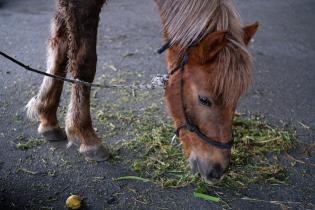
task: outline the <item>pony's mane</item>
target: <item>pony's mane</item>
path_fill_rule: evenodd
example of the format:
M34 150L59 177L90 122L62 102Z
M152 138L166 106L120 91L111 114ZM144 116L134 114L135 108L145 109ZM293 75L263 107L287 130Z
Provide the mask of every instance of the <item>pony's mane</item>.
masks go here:
M228 31L228 38L227 46L220 51L215 61L217 65L216 69L215 78L210 78L213 88L214 94L222 96L226 104L236 103L242 93L244 93L250 84L251 74L251 57L244 43L243 37L244 33L241 24L240 17L236 9L231 0L156 0L160 10L162 21L164 26L164 30L171 45L175 44L179 44L181 53L187 49L191 44L199 42L207 35L216 31Z

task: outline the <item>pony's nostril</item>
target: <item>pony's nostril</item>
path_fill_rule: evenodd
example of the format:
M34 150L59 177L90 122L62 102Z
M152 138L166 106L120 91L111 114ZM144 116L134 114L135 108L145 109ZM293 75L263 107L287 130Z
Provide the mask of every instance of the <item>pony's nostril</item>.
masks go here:
M220 179L224 172L224 171L220 164L216 163L213 167L211 171L208 173L207 178L210 179Z

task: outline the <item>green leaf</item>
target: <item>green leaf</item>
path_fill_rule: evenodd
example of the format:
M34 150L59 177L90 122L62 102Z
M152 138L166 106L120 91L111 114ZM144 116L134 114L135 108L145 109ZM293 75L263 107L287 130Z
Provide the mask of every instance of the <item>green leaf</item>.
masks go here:
M219 202L220 200L220 198L204 194L200 193L194 192L194 197L202 199L208 201L215 202Z
M115 177L114 181L129 180L134 180L146 182L151 182L149 181L151 180L147 179L141 177L133 176L124 176L116 178Z

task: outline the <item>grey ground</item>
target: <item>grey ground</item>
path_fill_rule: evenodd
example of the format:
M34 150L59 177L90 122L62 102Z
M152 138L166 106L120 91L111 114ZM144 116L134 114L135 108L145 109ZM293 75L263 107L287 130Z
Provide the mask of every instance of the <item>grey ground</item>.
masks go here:
M65 200L70 193L81 194L85 199L86 209L221 209L222 206L195 199L192 195L193 187L188 187L181 189L164 189L151 184L135 182L114 182L112 178L133 173L127 165L118 161L105 162L99 164L87 163L78 155L74 149L66 150L64 145L44 145L35 151L23 151L16 149L14 144L20 136L36 137L36 124L28 121L25 117L24 107L28 99L36 93L41 80L40 76L24 72L18 67L0 57L0 142L0 209L39 209L45 207L64 208ZM245 24L260 21L261 26L251 50L255 58L254 81L253 86L240 103L239 111L261 113L276 125L286 124L297 129L301 145L314 143L315 113L315 59L315 0L284 0L270 1L250 0L244 1L236 0ZM98 75L105 74L109 66L114 64L120 68L143 72L148 82L153 74L165 72L164 56L158 56L153 52L162 44L160 22L155 6L151 0L112 0L103 10L99 33L98 54L99 54ZM54 1L40 0L0 0L0 49L13 55L31 65L44 70L47 38L49 34L49 25L54 9ZM291 185L279 187L260 185L242 191L243 195L263 200L274 200L299 202L299 204L285 204L291 209L315 209L314 170L308 163L314 163L314 151L311 157L305 157L302 145L291 154L306 162L290 168ZM233 209L279 209L281 206L263 202L251 202L233 198L229 203ZM19 171L19 167L40 173L35 175ZM68 92L63 97L64 105L68 100ZM67 168L67 160L73 161L72 166ZM130 53L134 55L127 59L121 59Z

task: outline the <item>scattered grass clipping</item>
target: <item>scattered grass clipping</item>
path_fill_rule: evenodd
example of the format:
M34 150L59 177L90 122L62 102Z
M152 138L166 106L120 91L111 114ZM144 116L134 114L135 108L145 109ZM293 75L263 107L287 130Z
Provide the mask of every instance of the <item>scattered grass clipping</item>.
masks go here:
M29 139L26 141L21 141L21 140L20 138L20 142L16 144L17 149L24 150L26 150L33 149L42 145L46 143L46 141L42 139L38 139L32 138L33 139Z
M128 157L128 163L134 171L138 172L139 177L143 178L163 187L184 187L191 184L209 187L200 177L192 174L188 165L186 157L183 154L181 147L172 145L171 140L174 134L174 129L171 120L165 116L160 99L160 93L148 92L142 91L136 93L137 97L131 97L129 91L118 91L113 94L113 98L120 98L113 103L95 107L95 117L104 127L108 134L103 138L107 141L118 137L123 143L119 147L127 150L132 158ZM232 158L230 168L223 181L211 187L225 187L229 189L240 189L256 183L287 184L287 173L285 168L278 159L280 153L292 149L295 145L295 135L291 132L287 130L274 127L265 122L261 116L236 116L234 123L234 139L235 143L232 150ZM148 107L144 109L138 107Z
M234 136L235 144L232 150L232 157L230 170L222 182L219 183L215 186L222 187L227 187L237 189L244 188L251 184L262 182L274 184L285 184L287 181L286 169L279 163L278 158L281 152L287 151L295 146L295 136L291 132L270 126L258 117L247 118L238 116L234 121ZM173 135L173 128L171 122L155 118L151 115L146 114L142 117L133 117L134 140L126 143L128 148L133 150L137 158L132 161L132 167L134 171L138 172L144 177L151 180L162 187L184 187L193 183L199 185L204 182L201 178L191 173L185 157L180 146L175 146L171 144L171 139Z

